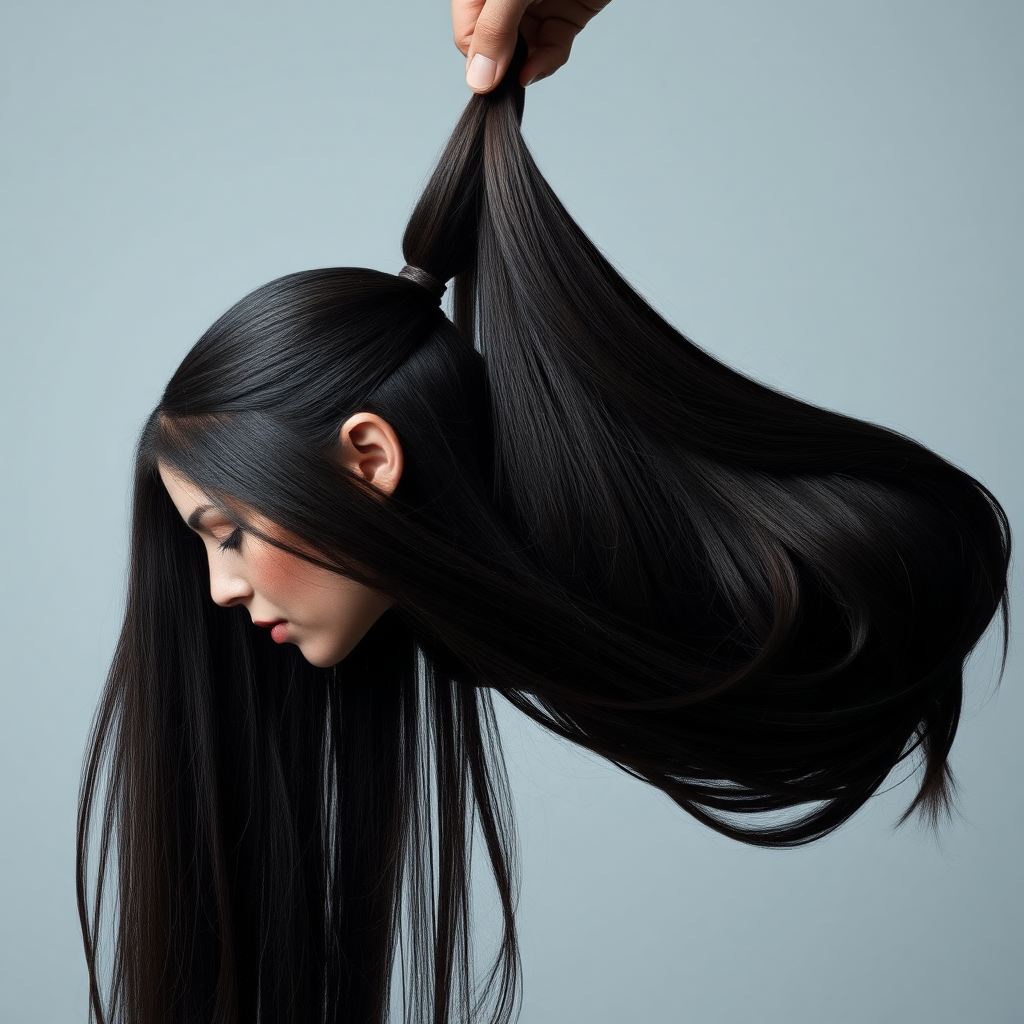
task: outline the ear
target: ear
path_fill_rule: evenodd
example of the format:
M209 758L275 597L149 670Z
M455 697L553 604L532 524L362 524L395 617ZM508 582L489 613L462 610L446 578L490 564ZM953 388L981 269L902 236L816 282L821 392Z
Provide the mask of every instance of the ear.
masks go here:
M340 456L344 466L384 493L389 494L393 493L400 479L404 465L402 448L395 431L386 421L376 414L368 412L358 412L349 417L342 425L339 432Z

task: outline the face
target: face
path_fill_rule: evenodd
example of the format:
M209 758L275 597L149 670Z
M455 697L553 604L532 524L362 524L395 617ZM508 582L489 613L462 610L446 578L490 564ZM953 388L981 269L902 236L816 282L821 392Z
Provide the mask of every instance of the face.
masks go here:
M215 603L225 607L244 605L256 625L269 628L276 643L296 643L308 662L324 668L338 663L350 652L393 601L352 580L312 564L240 529L235 521L213 505L209 497L191 481L165 466L160 467L160 477L181 517L203 539L209 563L211 595ZM301 544L258 516L252 516L252 524L265 533L297 546Z

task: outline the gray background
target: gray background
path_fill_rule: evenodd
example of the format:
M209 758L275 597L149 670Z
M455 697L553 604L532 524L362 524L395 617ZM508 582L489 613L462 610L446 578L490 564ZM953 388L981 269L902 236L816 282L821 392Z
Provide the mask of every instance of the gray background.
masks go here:
M5 643L0 724L0 1020L20 1024L84 1020L86 986L72 889L74 808L82 747L118 627L123 598L128 470L133 438L179 359L212 318L252 287L288 271L323 265L363 265L398 271L400 232L420 186L467 95L444 0L286 2L3 0L0 36L2 180L2 504L0 616ZM721 358L798 395L912 434L987 482L1022 526L1022 161L1024 4L1010 1L615 2L582 34L568 68L530 90L525 130L543 170L583 227L656 307ZM811 848L775 854L745 848L702 830L661 796L504 715L523 844L524 1024L727 1022L1004 1022L1024 1020L1021 859L1024 703L1018 654L997 691L992 645L972 659L966 715L955 751L963 815L936 840L914 828L890 829L911 787L883 795L840 833Z

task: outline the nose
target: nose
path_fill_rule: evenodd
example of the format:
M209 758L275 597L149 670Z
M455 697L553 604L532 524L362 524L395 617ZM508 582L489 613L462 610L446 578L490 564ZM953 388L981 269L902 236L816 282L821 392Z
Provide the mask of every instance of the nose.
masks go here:
M213 601L217 604L224 607L230 607L246 601L253 596L254 592L249 583L235 571L217 565L215 561L210 560L210 590Z

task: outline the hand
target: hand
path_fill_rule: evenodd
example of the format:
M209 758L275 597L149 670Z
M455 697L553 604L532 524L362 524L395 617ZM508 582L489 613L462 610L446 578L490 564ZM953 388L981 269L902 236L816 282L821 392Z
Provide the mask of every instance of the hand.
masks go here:
M528 57L520 75L520 83L524 86L552 74L568 60L574 38L590 20L608 4L611 0L452 0L451 8L455 43L467 59L467 83L476 93L486 93L500 82L508 67L515 48L518 32L522 32L528 47Z

